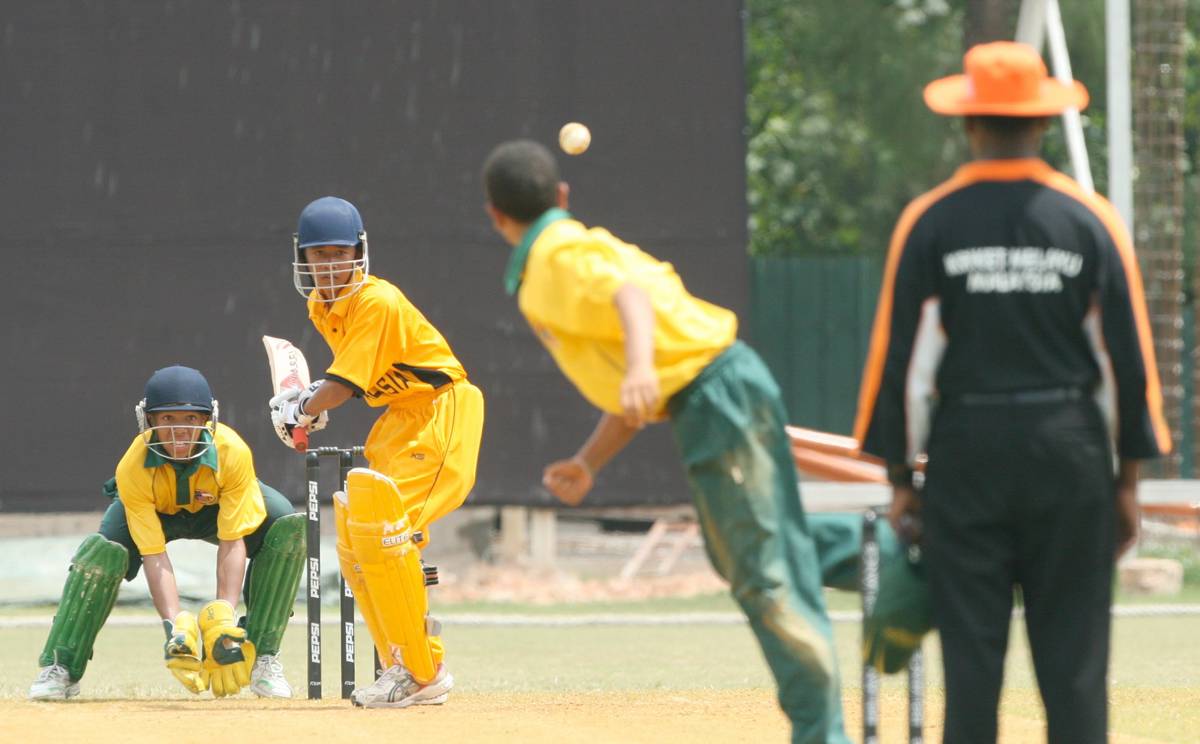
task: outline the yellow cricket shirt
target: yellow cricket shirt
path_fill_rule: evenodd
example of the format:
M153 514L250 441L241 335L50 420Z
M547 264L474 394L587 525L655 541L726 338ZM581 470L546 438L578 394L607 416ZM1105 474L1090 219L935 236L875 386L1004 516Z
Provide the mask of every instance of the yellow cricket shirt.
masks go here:
M441 334L403 294L397 287L378 277L368 276L361 289L330 304L310 298L308 305L309 317L332 351L333 361L325 377L344 383L373 407L428 401L440 393L443 387L466 377L466 373Z
M172 515L182 511L195 512L215 504L219 506L217 525L219 540L235 540L249 534L258 528L266 517L266 510L255 472L250 449L233 429L218 423L212 445L201 457L186 463L175 463L159 455L147 446L148 434L137 435L116 467L117 489L125 510L131 536L143 556L164 553L166 545L159 515Z
M654 361L662 395L662 406L655 416L661 417L668 399L694 379L717 355L736 340L737 320L734 312L691 296L670 263L657 260L634 245L623 242L603 228L588 228L557 208L546 213L531 225L522 244L516 248L507 274L510 290L517 290L518 307L565 375L593 405L609 413L622 413L618 392L626 371L623 328L613 298L624 283L633 282L648 294L654 313Z

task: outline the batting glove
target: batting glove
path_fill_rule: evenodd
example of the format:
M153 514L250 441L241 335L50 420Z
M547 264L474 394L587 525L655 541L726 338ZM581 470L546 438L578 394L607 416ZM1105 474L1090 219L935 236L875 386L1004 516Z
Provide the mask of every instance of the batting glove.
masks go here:
M310 433L324 429L327 425L329 418L327 410L315 416L304 413L303 404L311 399L323 381L317 380L303 390L294 389L286 390L271 398L269 402L272 423L277 435L283 443L291 449L294 445L291 431L298 426L305 429Z

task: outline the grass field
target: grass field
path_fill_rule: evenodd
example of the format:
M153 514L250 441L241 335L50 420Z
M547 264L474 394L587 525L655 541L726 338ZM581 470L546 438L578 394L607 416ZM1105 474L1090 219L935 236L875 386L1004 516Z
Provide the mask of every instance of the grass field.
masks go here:
M724 594L698 598L546 607L478 604L443 607L450 664L458 683L448 706L416 711L354 711L337 698L336 625L325 628L325 702L261 702L248 696L230 701L190 698L161 667L161 631L152 625L112 626L102 631L80 700L64 706L23 702L46 631L44 627L0 627L0 741L109 741L209 741L206 724L263 726L284 741L367 741L403 731L410 740L523 742L552 741L638 742L705 741L785 742L787 726L774 705L771 679L749 632L744 626L709 624L670 625L500 626L454 622L465 614L569 616L606 612L649 613L733 610ZM1114 631L1113 686L1113 731L1117 742L1195 742L1200 728L1200 638L1196 616L1116 618ZM1042 717L1020 622L1014 624L1002 711L1004 741L1012 744L1042 741ZM856 623L835 624L848 723L856 741L860 714ZM926 644L929 674L927 730L936 742L942 697L936 638ZM285 638L284 660L295 689L304 690L304 643L302 627L293 625ZM885 741L899 741L904 705L899 679L885 683ZM830 595L831 608L853 608L857 597L835 593ZM118 608L118 615L146 615L146 608ZM28 608L7 616L47 613L48 608ZM360 682L370 675L365 660L359 667ZM415 736L425 730L434 738Z

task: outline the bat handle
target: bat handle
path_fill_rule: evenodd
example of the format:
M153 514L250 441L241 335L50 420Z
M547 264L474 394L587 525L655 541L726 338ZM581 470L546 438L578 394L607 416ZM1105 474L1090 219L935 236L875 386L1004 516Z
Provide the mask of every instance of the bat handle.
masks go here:
M294 447L297 451L302 453L307 451L309 436L307 429L297 426L291 431Z

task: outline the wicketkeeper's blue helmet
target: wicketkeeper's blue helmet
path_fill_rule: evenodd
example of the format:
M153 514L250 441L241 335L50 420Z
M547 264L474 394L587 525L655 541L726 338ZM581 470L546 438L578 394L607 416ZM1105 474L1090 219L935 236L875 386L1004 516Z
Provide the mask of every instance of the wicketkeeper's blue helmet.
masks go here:
M176 365L157 370L146 383L143 399L135 406L135 417L148 448L160 456L172 460L192 460L204 454L211 446L216 430L218 415L218 402L214 399L208 382L200 372L188 367ZM196 411L209 415L205 425L183 425L178 423L162 426L150 426L147 414L165 411ZM159 435L159 430L172 429L172 434L167 439L177 442L175 432L191 429L193 445L186 456L177 457L163 445L164 437ZM202 430L208 431L208 438L202 437Z
M144 394L144 410L148 412L171 410L203 411L211 414L213 410L213 397L210 386L204 376L197 370L182 366L176 365L157 370L146 383Z

